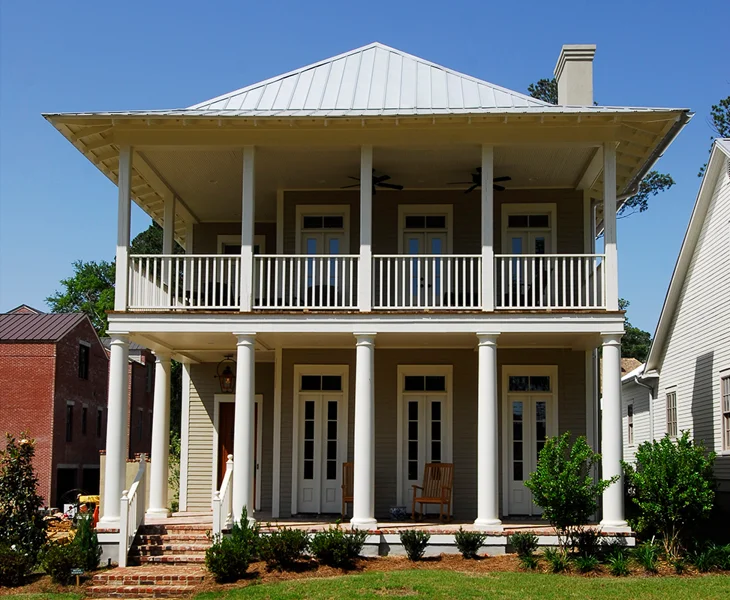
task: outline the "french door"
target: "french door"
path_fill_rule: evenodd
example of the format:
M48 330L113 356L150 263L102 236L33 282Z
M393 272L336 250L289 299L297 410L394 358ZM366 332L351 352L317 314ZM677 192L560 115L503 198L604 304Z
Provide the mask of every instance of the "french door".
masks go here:
M403 242L402 246L405 254L423 257L412 260L407 272L411 282L409 292L414 302L419 304L423 302L432 303L431 299L436 298L438 306L442 299L442 265L440 260L426 257L438 257L447 253L447 245L448 235L446 214L412 214L404 216Z
M298 408L298 484L297 513L338 513L341 508L341 482L342 465L346 457L347 421L347 411L344 388L344 377L340 375L300 374L299 379Z
M435 367L399 367L400 452L398 503L410 509L414 485L421 485L425 464L430 463L450 463L452 459L451 405L450 398L450 367L433 366Z
M511 515L540 515L542 510L533 502L532 494L524 483L536 469L539 455L545 444L546 439L557 434L557 420L556 416L557 404L555 389L557 382L554 367L534 367L509 371L505 377L504 392L505 403L504 410L505 424L503 438L507 448L504 453L506 481L506 512Z
M348 252L345 247L346 239L345 220L343 215L303 215L300 233L300 253L312 257L307 260L305 267L305 282L307 294L310 302L323 299L324 295L334 301L340 292L336 288L341 286L341 282L346 281L349 274L342 272L343 267L334 259L315 258L315 256L329 255L335 256Z

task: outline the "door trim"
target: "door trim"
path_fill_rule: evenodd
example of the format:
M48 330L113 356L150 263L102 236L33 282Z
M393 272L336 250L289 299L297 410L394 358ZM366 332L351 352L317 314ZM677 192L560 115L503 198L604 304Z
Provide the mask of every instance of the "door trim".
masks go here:
M398 254L404 254L404 246L403 241L405 230L405 219L407 215L422 214L426 215L439 214L446 214L446 247L443 255L449 255L453 253L453 204L398 204Z
M501 452L502 480L502 516L509 516L509 437L510 419L509 400L507 391L508 387L508 376L513 375L549 375L551 379L552 393L552 407L548 414L546 437L558 436L559 430L558 410L559 396L558 365L502 365L501 401L502 407L502 428L501 432L502 444Z
M219 453L219 433L220 403L235 403L235 394L214 394L213 437L213 449L212 498L217 490L217 480ZM255 394L254 401L258 404L257 419L256 425L258 434L256 442L256 454L260 466L262 459L262 446L263 434L262 430L263 418L263 394ZM261 477L262 469L259 468L255 475L257 478L256 493L254 511L261 509Z
M303 234L302 219L304 215L339 215L343 216L344 234L342 254L351 254L350 239L350 206L347 204L325 204L321 205L297 204L295 207L295 249L294 254L303 254L301 250L301 242Z
M549 214L550 218L550 236L551 250L549 254L554 254L558 253L557 244L557 203L505 203L501 205L501 248L503 254L512 254L511 249L508 244L508 216L516 214L543 213ZM535 229L535 231L541 231L541 229Z
M397 505L402 507L408 498L403 498L403 466L404 444L403 434L405 418L405 406L404 379L406 375L444 375L446 379L446 404L444 413L446 418L444 431L445 437L443 444L443 463L453 463L453 365L447 364L437 365L397 365L397 372L397 494Z
M293 392L292 397L293 401L292 412L292 436L291 471L292 475L291 484L291 515L298 514L298 486L299 464L299 421L301 410L301 402L299 386L300 375L338 375L342 377L342 415L345 432L343 438L338 443L338 449L340 457L338 461L338 472L342 472L342 463L347 461L348 451L349 429L349 365L326 365L294 365L292 387Z

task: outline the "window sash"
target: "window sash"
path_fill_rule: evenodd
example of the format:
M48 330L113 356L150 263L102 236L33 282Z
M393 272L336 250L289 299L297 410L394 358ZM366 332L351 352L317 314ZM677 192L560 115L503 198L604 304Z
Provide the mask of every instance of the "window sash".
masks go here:
M633 405L628 405L627 410L628 440L628 445L634 445L634 435L633 412Z
M667 434L671 437L677 437L677 415L676 392L669 392L666 396L666 413L667 427L666 425Z
M730 375L726 375L721 378L721 399L722 421L723 445L723 450L730 450Z

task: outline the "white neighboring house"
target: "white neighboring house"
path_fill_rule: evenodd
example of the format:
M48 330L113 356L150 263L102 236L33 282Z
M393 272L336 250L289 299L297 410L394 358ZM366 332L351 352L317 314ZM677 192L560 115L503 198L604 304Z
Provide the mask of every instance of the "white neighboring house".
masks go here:
M658 439L668 433L673 437L688 429L694 439L704 441L705 446L718 454L715 470L721 494L726 502L730 499L730 261L730 139L717 139L714 144L670 284L647 362L622 378L624 457L632 461L638 445L650 439Z

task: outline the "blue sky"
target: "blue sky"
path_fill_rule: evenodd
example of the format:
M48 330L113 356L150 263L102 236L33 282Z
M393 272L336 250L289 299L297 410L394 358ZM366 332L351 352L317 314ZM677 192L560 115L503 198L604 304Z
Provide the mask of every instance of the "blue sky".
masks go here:
M712 132L708 124L710 106L730 94L730 38L714 23L726 23L730 12L727 0L690 4L673 0L599 3L577 2L401 2L372 0L365 3L325 2L163 2L154 0L113 3L3 0L0 4L0 312L24 302L45 309L44 300L71 271L72 261L114 258L116 188L40 116L42 112L168 108L182 107L374 41L378 41L511 89L525 92L529 83L551 75L562 43L596 43L598 47L594 66L595 96L601 104L688 107L697 114L657 166L674 177L678 185L652 201L650 211L619 221L620 294L631 301L631 322L653 333L699 184L696 171L706 161ZM147 227L149 219L135 208L133 234Z

